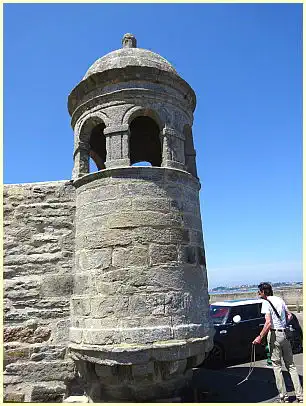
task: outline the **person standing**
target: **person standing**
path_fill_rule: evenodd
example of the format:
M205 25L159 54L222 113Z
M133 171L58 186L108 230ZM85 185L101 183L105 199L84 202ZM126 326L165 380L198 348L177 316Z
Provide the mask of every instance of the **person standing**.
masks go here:
M274 296L271 284L266 282L263 282L258 285L258 295L263 299L261 313L265 314L265 324L259 336L254 339L253 344L260 344L263 337L267 334L267 339L270 350L272 363L276 384L279 394L279 402L289 402L289 398L287 394L286 388L282 372L282 358L291 377L295 391L297 402L303 402L303 394L297 369L294 363L292 350L290 342L286 337L286 330L287 321L291 319L292 315L289 311L284 301L280 297Z

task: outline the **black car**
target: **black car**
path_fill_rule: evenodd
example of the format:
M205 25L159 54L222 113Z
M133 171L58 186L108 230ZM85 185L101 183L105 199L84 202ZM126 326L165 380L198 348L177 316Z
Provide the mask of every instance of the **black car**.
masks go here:
M214 338L214 346L208 356L206 363L207 365L211 364L218 365L233 358L246 359L250 359L251 356L252 342L262 329L265 322L265 316L261 313L262 299L245 299L243 300L236 300L217 302L210 305L210 313L216 332ZM302 352L302 330L295 315L293 315L293 318L289 324L289 326L292 331L292 343L293 352ZM265 342L261 345L256 345L256 353L259 358L265 355Z

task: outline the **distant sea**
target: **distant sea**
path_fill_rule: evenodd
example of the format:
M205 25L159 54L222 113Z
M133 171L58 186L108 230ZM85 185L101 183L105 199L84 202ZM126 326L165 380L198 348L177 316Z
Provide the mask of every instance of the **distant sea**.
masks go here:
M238 294L245 293L250 293L254 292L254 295L257 296L257 292L258 288L249 288L249 289L242 290L244 289L240 289L234 290L236 289L228 290L223 290L213 291L211 290L207 292L210 294L215 294L213 295L224 294L231 294L240 293Z
M255 288L238 289L232 288L234 289L222 290L215 291L209 290L208 293L211 294L217 295L220 294L229 294L233 293L233 294L237 293L241 294L242 293L254 293L255 297L257 297L257 294L258 288L253 287ZM302 288L302 285L293 286L287 285L289 286L279 286L274 289L275 290L285 288Z

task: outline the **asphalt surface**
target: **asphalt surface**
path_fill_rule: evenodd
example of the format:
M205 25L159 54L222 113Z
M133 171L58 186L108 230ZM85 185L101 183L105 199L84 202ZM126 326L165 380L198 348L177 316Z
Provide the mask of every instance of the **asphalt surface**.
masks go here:
M240 382L248 375L250 368L250 360L245 360L241 363L232 363L221 369L215 370L209 369L202 367L194 369L194 373L191 388L185 395L182 400L186 402L225 403L260 403L276 402L278 397L278 393L276 389L273 369L267 366L266 359L256 360L253 371L247 381L237 385ZM283 372L289 396L292 396L291 401L295 401L293 389L289 374L283 365ZM303 376L303 353L293 355L301 381ZM303 313L295 313L299 320L302 327L303 325Z

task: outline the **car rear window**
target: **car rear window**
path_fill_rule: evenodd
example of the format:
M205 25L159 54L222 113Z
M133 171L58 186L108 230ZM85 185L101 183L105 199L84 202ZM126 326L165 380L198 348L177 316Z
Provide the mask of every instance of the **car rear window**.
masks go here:
M241 306L241 312L240 317L241 315L242 320L249 320L258 318L263 316L260 313L260 311L259 304L251 304L249 305Z
M229 307L223 306L219 306L211 305L210 308L210 315L213 321L213 324L223 324L226 322L229 312Z

